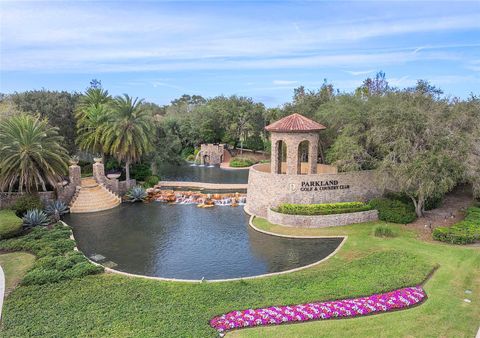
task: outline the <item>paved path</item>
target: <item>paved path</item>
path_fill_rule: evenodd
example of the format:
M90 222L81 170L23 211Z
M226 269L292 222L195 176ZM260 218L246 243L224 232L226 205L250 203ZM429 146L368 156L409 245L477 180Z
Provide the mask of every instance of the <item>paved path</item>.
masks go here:
M199 188L217 190L243 190L247 189L247 184L220 184L214 183L194 182L172 181L160 181L156 186L165 187L176 187L195 188Z
M0 265L0 320L1 318L2 310L3 306L3 302L5 291L5 276L2 268Z

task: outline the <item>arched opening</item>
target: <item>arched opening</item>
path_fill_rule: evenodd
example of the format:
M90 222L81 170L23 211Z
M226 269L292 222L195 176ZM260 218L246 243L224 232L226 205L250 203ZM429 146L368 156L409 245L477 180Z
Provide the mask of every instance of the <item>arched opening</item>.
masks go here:
M203 164L207 165L210 164L210 156L208 155L203 155Z
M305 141L300 142L298 146L297 169L297 174L308 174L308 169L310 146L310 142L307 140L303 140Z
M287 166L287 146L285 142L281 140L280 140L276 142L276 146L277 166L275 169L275 173L280 174L286 174Z

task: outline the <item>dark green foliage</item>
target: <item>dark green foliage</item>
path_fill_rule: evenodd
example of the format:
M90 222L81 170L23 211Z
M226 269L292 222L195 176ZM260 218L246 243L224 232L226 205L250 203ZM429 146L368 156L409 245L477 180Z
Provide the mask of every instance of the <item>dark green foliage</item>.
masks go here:
M28 210L27 212L22 219L24 228L33 228L39 226L47 226L51 223L49 218L47 214L43 211L38 209L34 209L32 210Z
M369 203L372 208L378 210L379 215L379 219L388 222L396 223L405 224L413 222L416 218L415 210L411 204L407 204L399 200L390 199L386 198L378 198L370 201Z
M84 161L80 160L78 164L79 165L81 169L81 173L83 177L90 176L92 175L93 171L93 163L88 161Z
M0 241L0 249L12 251L26 251L31 252L39 258L35 263L33 269L28 272L21 283L25 285L51 283L98 273L102 272L104 268L92 264L79 252L73 250L75 246L75 242L70 239L71 232L69 228L59 224L50 229L42 227L33 228L31 232L24 236L13 239Z
M15 212L18 217L23 217L25 213L29 210L37 209L41 209L43 208L43 204L38 196L38 195L29 194L25 194L17 199L13 205L12 208Z
M149 164L139 163L132 165L132 166L130 174L131 174L131 178L135 179L138 181L144 181L147 177L152 175L151 169Z
M229 163L231 167L248 167L254 164L254 163L252 160L244 158L234 158Z
M286 214L297 215L324 215L337 214L357 212L371 210L372 208L370 205L362 202L339 202L341 203L321 204L281 204L276 211Z
M59 134L64 137L65 143L63 144L70 153L74 153L76 150L75 142L76 134L76 121L74 115L74 109L79 97L78 93L69 93L65 91L60 92L43 90L34 90L21 93L16 93L12 95L12 99L15 104L20 110L30 114L39 114L43 118L47 118L51 125L59 128Z
M445 242L453 244L469 244L474 242L480 240L480 207L472 207L467 210L467 214L464 220L455 224L450 227L438 227L434 229L433 234L433 238L436 240Z
M21 230L22 228L22 220L18 217L15 214L12 210L0 210L0 239L4 239L16 236Z
M385 195L385 197L391 199L398 200L404 203L413 207L413 203L411 198L405 194L403 193L396 193L390 192ZM426 199L424 207L426 211L431 210L440 207L443 200L443 196L441 197L431 197Z
M386 225L380 225L376 227L374 231L374 235L377 237L395 237L397 236L395 232L392 229L392 228Z
M145 180L145 182L143 186L147 188L155 186L159 181L160 180L158 176L154 175L150 175L152 176L148 176Z
M254 150L264 150L264 142L260 134L256 133L255 134L247 138L243 144L244 148Z

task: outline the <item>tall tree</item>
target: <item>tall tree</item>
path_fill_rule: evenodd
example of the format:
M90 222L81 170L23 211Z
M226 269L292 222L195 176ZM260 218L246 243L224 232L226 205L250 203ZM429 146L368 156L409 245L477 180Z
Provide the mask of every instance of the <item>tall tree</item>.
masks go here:
M134 99L126 94L115 97L111 105L112 110L103 130L102 142L109 153L121 161L125 161L126 165L126 179L130 180L130 164L139 161L141 156L149 152L152 148L152 140L154 137L153 125L151 115L142 107L143 100Z
M58 129L49 125L46 119L24 114L9 117L0 121L0 187L3 192L6 188L11 191L18 186L18 191L28 191L47 190L47 185L54 186L66 172L68 167L68 155L66 149L62 146L63 138L58 133Z

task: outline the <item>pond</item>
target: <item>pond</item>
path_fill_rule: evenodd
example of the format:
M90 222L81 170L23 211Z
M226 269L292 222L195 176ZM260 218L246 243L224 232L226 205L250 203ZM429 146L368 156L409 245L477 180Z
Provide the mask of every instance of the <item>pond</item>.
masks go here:
M203 166L193 165L189 163L185 163L180 165L164 165L158 168L162 180L169 181L187 181L194 182L217 183L244 184L248 182L249 169L238 169L232 170L226 169L222 169L218 166Z
M208 209L198 208L194 205L174 205L155 202L148 204L143 203L131 204L125 203L116 208L101 212L81 214L68 214L64 221L72 227L79 249L87 256L95 259L106 266L125 272L150 276L183 279L225 279L252 276L289 270L316 262L333 252L341 242L342 238L306 239L285 238L263 234L252 229L248 224L248 217L241 207L218 206Z

